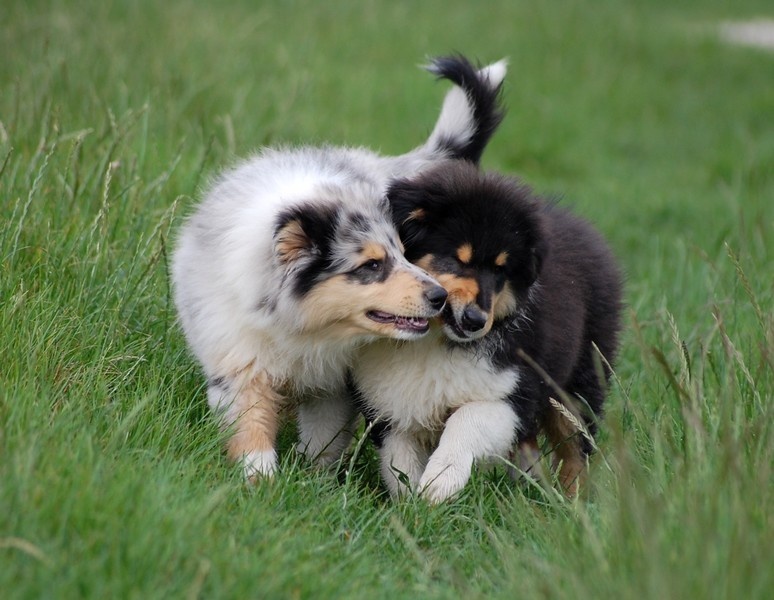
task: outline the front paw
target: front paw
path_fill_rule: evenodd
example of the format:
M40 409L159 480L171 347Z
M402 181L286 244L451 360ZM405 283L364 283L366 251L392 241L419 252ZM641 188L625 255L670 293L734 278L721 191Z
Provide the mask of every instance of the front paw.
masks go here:
M464 462L431 459L419 482L419 488L421 496L433 504L437 504L444 501L460 492L469 480L471 475L472 461L462 461Z
M267 478L273 476L277 468L277 455L275 449L264 451L252 451L245 454L242 459L243 473L248 483L255 484L262 478Z

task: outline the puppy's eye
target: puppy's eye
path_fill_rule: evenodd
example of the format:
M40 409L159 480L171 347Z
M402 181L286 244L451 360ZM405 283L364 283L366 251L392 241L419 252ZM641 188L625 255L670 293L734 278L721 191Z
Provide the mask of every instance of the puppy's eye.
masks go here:
M360 270L367 271L376 272L381 270L383 266L383 261L375 259L371 259L363 263L359 268Z

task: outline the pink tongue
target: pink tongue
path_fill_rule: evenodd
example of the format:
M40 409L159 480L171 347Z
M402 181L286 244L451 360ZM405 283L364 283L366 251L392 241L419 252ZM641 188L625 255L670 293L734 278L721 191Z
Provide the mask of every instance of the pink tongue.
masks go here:
M391 323L395 321L395 316L391 314L378 311L371 311L367 314L374 320L385 323Z

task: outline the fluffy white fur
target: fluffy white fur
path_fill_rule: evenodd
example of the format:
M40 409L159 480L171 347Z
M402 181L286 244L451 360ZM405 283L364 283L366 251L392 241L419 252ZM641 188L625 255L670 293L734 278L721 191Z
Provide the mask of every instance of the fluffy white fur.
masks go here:
M382 476L391 494L401 495L410 489L424 493L431 501L439 502L458 492L468 481L474 461L508 456L516 435L518 420L512 408L505 402L491 399L505 397L518 383L518 373L514 370L496 372L487 368L486 362L472 361L467 348L447 346L439 325L435 324L428 335L417 341L404 344L389 340L381 340L360 349L352 372L357 388L368 401L371 410L391 424L380 450ZM399 373L399 377L384 375Z

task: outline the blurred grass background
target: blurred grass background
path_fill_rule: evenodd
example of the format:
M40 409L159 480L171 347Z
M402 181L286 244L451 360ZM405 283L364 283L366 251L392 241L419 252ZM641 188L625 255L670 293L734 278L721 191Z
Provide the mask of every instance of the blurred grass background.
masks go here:
M774 584L772 397L774 393L774 95L774 52L727 45L717 36L720 22L773 16L768 1L570 1L558 3L437 1L285 2L62 2L5 2L0 21L0 558L0 588L4 597L478 597L765 598ZM510 68L504 92L509 114L484 156L484 167L519 175L541 192L560 195L606 234L627 272L627 330L587 501L572 503L508 482L501 472L478 473L459 500L435 509L410 499L393 505L383 496L368 445L336 478L314 471L291 453L292 427L282 434L283 470L275 482L249 490L220 454L220 436L206 413L201 379L175 324L166 273L170 239L209 175L262 145L333 142L401 153L426 139L446 88L415 67L428 57L452 50L486 62L508 56Z

